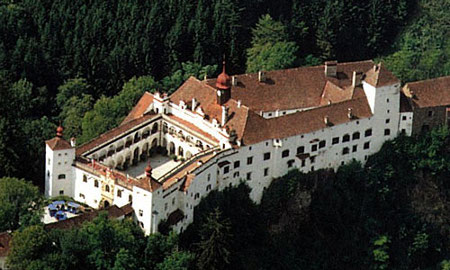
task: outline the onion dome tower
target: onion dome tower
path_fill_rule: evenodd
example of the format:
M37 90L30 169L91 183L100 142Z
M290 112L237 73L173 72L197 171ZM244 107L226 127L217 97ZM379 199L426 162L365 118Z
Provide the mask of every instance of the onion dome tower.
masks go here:
M226 69L225 66L226 64L224 59L223 64L223 68L222 73L218 76L216 81L217 97L217 104L222 105L228 101L231 97L231 80L230 76L226 73Z

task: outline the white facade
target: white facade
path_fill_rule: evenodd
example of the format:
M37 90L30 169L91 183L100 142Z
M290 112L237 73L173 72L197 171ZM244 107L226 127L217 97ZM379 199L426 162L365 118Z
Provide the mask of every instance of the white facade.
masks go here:
M354 159L364 163L368 156L377 152L385 141L393 139L399 134L399 130L405 129L407 134L411 134L412 113L400 113L400 82L377 88L363 81L362 86L372 113L370 117L358 119L349 118L345 123L334 125L307 133L281 138L272 138L248 145L231 145L229 132L224 126L223 119L204 119L202 109L194 98L189 109L185 101L175 105L165 96L155 93L153 101L146 111L155 110L156 115L126 131L87 151L86 158L99 159L105 166L101 168L78 163L72 164L75 159L75 148L53 151L47 145L46 156L46 196L57 196L61 192L93 207L99 207L112 204L121 206L132 202L135 218L146 234L155 232L160 221L168 219L174 211L181 211L184 217L173 226L178 231L185 229L193 220L194 207L212 190L221 190L228 186L238 185L241 181L245 181L251 189L251 198L258 203L261 199L264 191L270 184L273 178L279 177L296 168L303 172L307 172L325 168L336 168ZM137 159L148 150L156 147L166 148L169 154L177 155L187 160L179 165L171 172L157 179L162 185L152 190L143 189L141 185L131 184L151 180L134 178L127 184L113 179L111 172L106 166L111 168L121 167L124 163ZM281 117L286 114L297 113L296 109L263 113L264 118ZM206 162L200 162L203 153L210 153ZM175 172L186 170L184 175L175 178ZM186 185L188 174L195 178ZM60 174L66 174L65 179L57 179ZM175 181L168 186L165 181ZM313 108L304 108L301 110L313 110ZM217 149L213 155L211 149ZM194 167L188 170L188 166Z
M49 197L54 197L60 195L65 195L72 196L74 193L75 179L74 174L75 172L72 168L72 164L75 159L75 149L73 148L66 149L60 150L53 150L46 144L46 168L45 195Z

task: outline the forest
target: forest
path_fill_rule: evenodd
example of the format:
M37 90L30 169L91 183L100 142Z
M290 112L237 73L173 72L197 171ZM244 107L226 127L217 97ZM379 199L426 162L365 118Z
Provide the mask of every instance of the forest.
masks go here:
M390 1L322 0L307 1L297 0L270 1L264 0L237 1L233 0L168 1L164 0L145 1L129 0L98 1L0 0L0 176L13 176L26 178L42 188L44 171L44 141L53 137L55 127L60 123L65 127L65 138L75 137L79 145L118 125L145 90L172 93L188 76L205 77L217 76L219 70L218 66L225 57L229 74L321 64L324 60L353 61L368 59L382 61L404 82L441 76L450 73L450 20L448 16L450 5L447 0L394 0Z
M326 60L351 61L371 59L383 62L403 83L450 74L450 2L446 0L309 0L245 0L187 0L122 0L100 1L0 0L0 180L0 224L3 230L16 230L22 246L37 243L36 249L23 253L17 245L19 257L10 259L17 269L139 269L290 269L294 268L317 269L382 269L450 269L448 196L449 138L445 130L436 131L423 138L399 138L389 143L364 166L356 163L346 165L336 173L322 171L307 175L292 172L274 182L265 194L261 205L254 205L247 197L249 190L245 185L220 193L212 192L211 198L200 205L196 222L182 235L161 235L146 238L130 224L110 221L102 217L82 228L72 231L41 234L37 207L30 212L29 205L19 205L11 199L25 197L36 203L43 201L39 192L30 182L42 190L44 181L45 140L54 137L56 125L63 124L65 138L76 137L81 144L118 125L145 91L173 93L190 75L200 78L216 76L225 56L228 74L235 74L321 64ZM92 237L71 247L69 243L89 231L97 231ZM117 250L102 250L103 241L116 241ZM158 257L131 264L130 258L141 255ZM63 258L87 256L86 266ZM106 239L99 228L108 228L114 237ZM17 194L1 194L6 189L17 190Z

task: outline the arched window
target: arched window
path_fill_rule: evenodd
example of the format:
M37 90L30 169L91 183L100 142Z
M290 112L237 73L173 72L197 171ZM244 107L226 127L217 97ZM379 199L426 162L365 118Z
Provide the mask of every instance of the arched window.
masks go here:
M66 179L66 175L64 174L59 174L58 177L58 179Z
M99 183L98 180L95 180L94 183L94 187L99 187Z
M105 187L105 191L108 192L110 192L110 188L109 185L106 185Z
M153 133L151 134L157 133L158 129L158 123L155 123L152 127L151 133Z
M353 132L352 139L353 140L355 140L360 138L360 133L359 132L355 132L354 134Z

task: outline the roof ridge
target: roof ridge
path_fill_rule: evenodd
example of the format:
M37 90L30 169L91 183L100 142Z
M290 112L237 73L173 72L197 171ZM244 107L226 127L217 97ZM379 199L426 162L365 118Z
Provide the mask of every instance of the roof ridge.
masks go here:
M432 78L416 81L406 83L405 86L407 85L423 83L433 81L441 80L446 79L450 79L450 75L445 75L447 76L442 76L434 78Z

